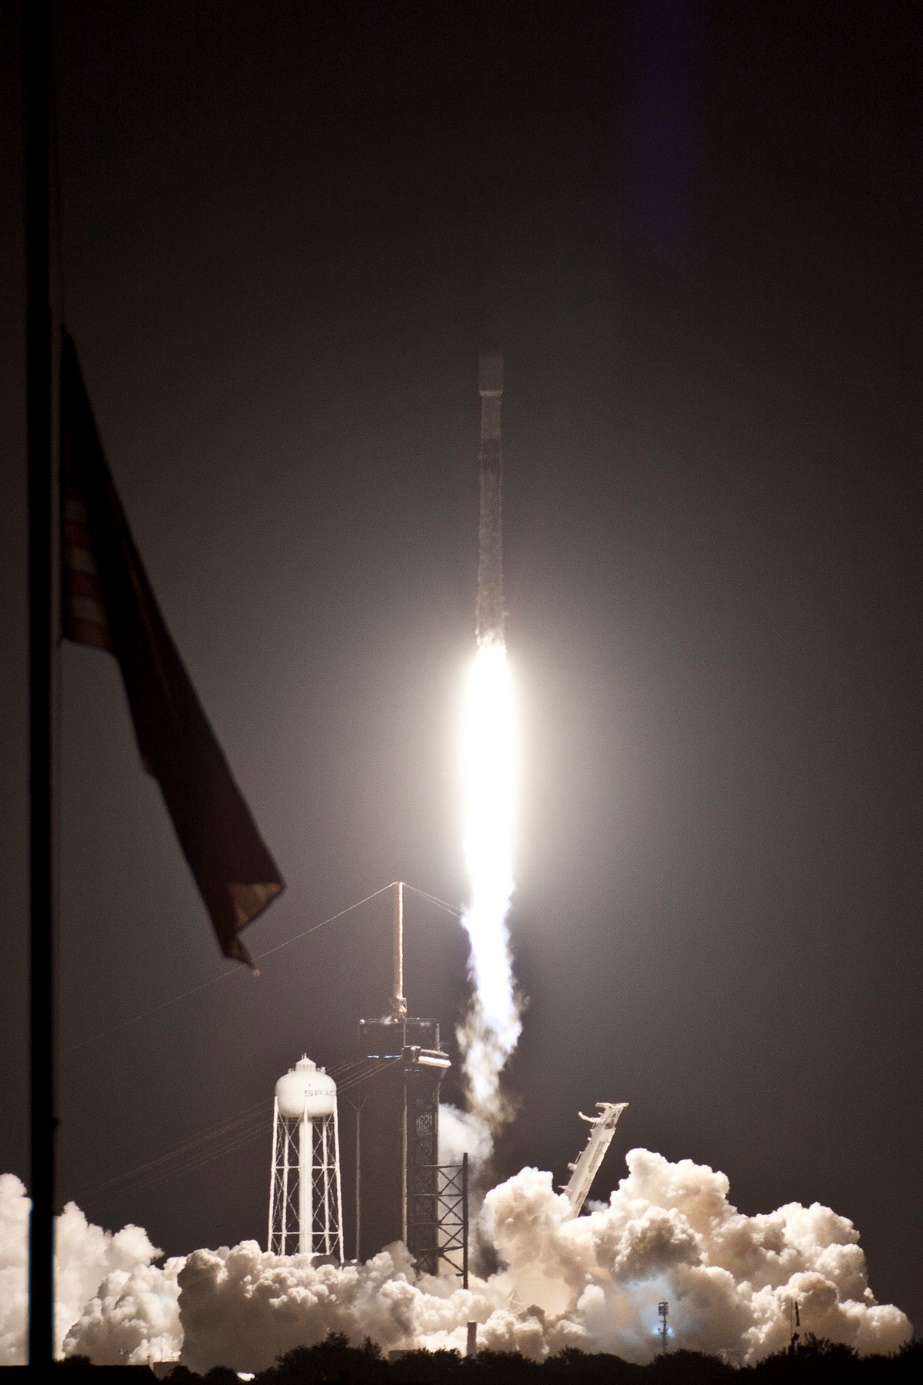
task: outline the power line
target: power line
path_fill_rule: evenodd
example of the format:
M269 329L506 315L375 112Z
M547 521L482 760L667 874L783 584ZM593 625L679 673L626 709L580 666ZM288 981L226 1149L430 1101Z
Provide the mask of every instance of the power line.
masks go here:
M101 1041L144 1019L149 1018L193 995L233 977L246 975L242 967L236 966L219 975L190 988L111 1027L76 1043L63 1050L63 1056L67 1056L88 1046ZM257 962L304 938L361 907L390 889L388 885L329 917L313 925L299 934L255 956L252 961Z
M62 1051L62 1056L68 1056L157 1014L191 996L233 977L245 975L243 968L235 967L196 985L107 1029L81 1040ZM265 959L362 907L391 889L392 885L388 884L362 899L315 924L298 934L256 955L252 961L257 962ZM447 902L410 884L406 884L405 888L457 918L461 917L461 911Z
M266 1118L270 1103L264 1100L229 1117L215 1125L193 1135L179 1145L127 1170L117 1173L77 1194L75 1200L101 1196L104 1202L112 1202L136 1195L169 1178L189 1173L216 1159L223 1157L268 1130ZM360 1059L341 1063L331 1070L331 1075L338 1071L344 1075L337 1082L337 1095L348 1091L375 1075L395 1065L399 1060L395 1058L387 1061ZM175 1167L168 1166L175 1161Z
M115 1174L83 1190L77 1197L93 1196L121 1181L150 1172L162 1164L180 1156L190 1154L207 1141L227 1136L236 1126L253 1120L258 1112L261 1122L264 1118L268 1103L265 1099L258 1103L224 1118L215 1125L194 1134L172 1149L157 1155L139 1165Z
M123 1201L130 1196L135 1197L169 1178L191 1172L216 1159L224 1156L258 1137L266 1134L268 1128L264 1115L258 1122L253 1124L251 1128L240 1132L222 1142L216 1149L204 1151L196 1157L189 1158L173 1168L164 1169L135 1184L129 1184L108 1194L102 1193L102 1202L111 1204Z
M461 918L463 911L438 897L421 890L417 887L405 882L405 888L426 900L440 907L449 913L454 917Z

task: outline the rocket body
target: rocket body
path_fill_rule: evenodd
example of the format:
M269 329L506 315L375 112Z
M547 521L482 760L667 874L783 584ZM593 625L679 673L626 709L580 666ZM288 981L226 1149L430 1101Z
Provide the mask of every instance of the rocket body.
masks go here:
M482 353L479 364L479 390L481 398L481 420L479 462L480 505L479 514L479 559L476 612L478 645L502 644L504 640L504 607L502 569L502 496L501 409L503 385L503 360L499 353Z

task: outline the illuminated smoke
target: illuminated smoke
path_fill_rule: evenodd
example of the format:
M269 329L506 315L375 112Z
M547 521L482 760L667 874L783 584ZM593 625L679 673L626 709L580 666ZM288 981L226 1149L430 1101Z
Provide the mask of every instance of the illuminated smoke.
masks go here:
M520 1037L521 1022L512 969L507 920L513 889L513 845L515 782L515 732L513 698L505 644L497 638L480 641L468 685L463 736L464 848L470 894L462 919L470 941L469 973L474 988L468 1015L458 1031L468 1107L495 1129L510 1114L501 1090L501 1074Z
M489 1125L475 1113L461 1110L450 1104L439 1103L439 1164L459 1164L464 1154L468 1155L472 1173L476 1175L490 1156L494 1144Z
M892 1305L877 1305L868 1287L865 1258L852 1222L819 1205L788 1204L769 1214L745 1217L730 1203L727 1177L707 1167L635 1149L627 1155L628 1173L606 1202L575 1218L565 1197L553 1191L551 1174L528 1168L487 1193L481 1218L482 1236L495 1250L500 1271L463 1289L455 1277L417 1276L405 1247L393 1244L362 1265L314 1265L306 1254L286 1257L266 1253L254 1242L194 1253L158 1268L147 1234L133 1226L113 1235L89 1224L72 1203L60 1219L58 1333L68 1354L88 1354L98 1365L177 1358L202 1374L218 1364L252 1372L271 1366L277 1355L340 1331L357 1347L368 1336L383 1349L464 1349L467 1322L477 1321L479 1346L541 1360L571 1346L646 1363L659 1351L657 1302L670 1301L671 1347L714 1353L746 1366L788 1347L792 1299L798 1300L802 1332L851 1346L863 1355L897 1351L912 1335L907 1317ZM6 1175L0 1184L0 1362L22 1362L25 1348L25 1272L27 1200L19 1180Z
M183 1261L174 1259L161 1269L152 1263L161 1256L142 1228L130 1224L114 1234L88 1222L83 1212L71 1201L56 1220L55 1311L55 1342L57 1354L80 1352L102 1362L137 1364L177 1354L179 1329L177 1272ZM0 1175L0 1366L25 1362L27 1295L27 1241L30 1201L20 1180L12 1174ZM79 1320L82 1326L80 1345L75 1345L70 1331Z

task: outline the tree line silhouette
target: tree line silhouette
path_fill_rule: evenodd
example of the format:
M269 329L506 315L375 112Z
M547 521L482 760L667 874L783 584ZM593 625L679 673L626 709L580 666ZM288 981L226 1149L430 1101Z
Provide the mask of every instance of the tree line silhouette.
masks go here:
M850 1347L806 1335L794 1349L779 1352L750 1367L700 1352L679 1349L662 1354L646 1365L631 1364L616 1356L570 1349L539 1363L515 1354L483 1350L469 1358L452 1351L410 1351L386 1356L368 1339L362 1347L351 1346L344 1335L332 1334L313 1347L299 1347L279 1357L273 1366L254 1375L254 1385L734 1385L838 1385L873 1385L881 1379L888 1385L909 1385L923 1378L923 1341L914 1341L893 1356L860 1356ZM79 1385L84 1378L104 1381L106 1385L145 1385L155 1379L148 1367L94 1367L86 1358L72 1357L58 1364L66 1385ZM217 1366L202 1376L179 1364L164 1378L167 1385L239 1385L239 1375L228 1367Z

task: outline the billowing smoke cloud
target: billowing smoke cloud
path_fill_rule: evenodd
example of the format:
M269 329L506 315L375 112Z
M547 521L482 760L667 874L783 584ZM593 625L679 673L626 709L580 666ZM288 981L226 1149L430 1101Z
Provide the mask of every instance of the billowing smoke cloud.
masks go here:
M59 1354L82 1352L104 1363L139 1363L159 1358L160 1349L178 1344L179 1325L176 1274L181 1261L171 1261L161 1270L152 1263L161 1256L143 1229L130 1225L114 1234L90 1223L75 1203L68 1203L56 1221L56 1295L55 1324L56 1348ZM12 1174L0 1175L0 1365L17 1364L25 1361L27 1302L27 1236L30 1201L20 1180ZM76 1343L72 1332L78 1321L87 1323L88 1340ZM120 1291L129 1286L120 1305Z
M865 1258L852 1222L819 1205L789 1204L772 1213L748 1217L729 1203L727 1177L685 1159L673 1165L659 1155L638 1148L627 1155L629 1173L604 1205L579 1218L570 1218L567 1198L552 1191L550 1174L527 1169L486 1196L485 1229L506 1269L497 1277L518 1301L535 1305L545 1313L551 1348L565 1323L585 1349L610 1351L632 1361L648 1361L657 1348L657 1302L668 1299L675 1345L712 1353L724 1352L747 1364L788 1345L791 1299L798 1300L803 1331L852 1346L862 1353L894 1351L910 1337L910 1324L898 1308L876 1305L867 1284Z
M174 1360L178 1357L182 1339L180 1320L178 1275L185 1263L185 1257L170 1258L162 1267L142 1262L128 1270L117 1270L106 1276L69 1329L64 1341L64 1355L85 1355L98 1364L143 1364L154 1361Z
M241 1370L263 1370L279 1353L341 1331L356 1345L369 1336L383 1348L464 1349L466 1322L477 1320L479 1345L540 1359L569 1347L611 1352L638 1363L651 1359L659 1347L657 1303L670 1300L671 1345L725 1355L749 1364L788 1345L791 1300L799 1302L802 1330L868 1352L894 1352L910 1338L910 1323L895 1306L877 1305L868 1287L865 1260L853 1223L822 1206L790 1204L766 1215L744 1216L729 1203L727 1177L706 1167L636 1149L627 1155L628 1173L606 1203L575 1219L547 1173L527 1168L485 1195L481 1232L495 1250L501 1269L463 1290L455 1279L417 1276L403 1246L394 1245L361 1266L313 1266L308 1256L280 1257L263 1252L254 1241L215 1251L201 1250L158 1269L149 1240L135 1227L112 1235L89 1225L72 1204L64 1214L69 1230L62 1242L62 1293L59 1322L69 1319L64 1349L105 1362L181 1358L200 1373L219 1363ZM21 1361L24 1343L25 1198L20 1184L9 1176L0 1182L0 1269L2 1361ZM82 1247L90 1260L77 1262Z

